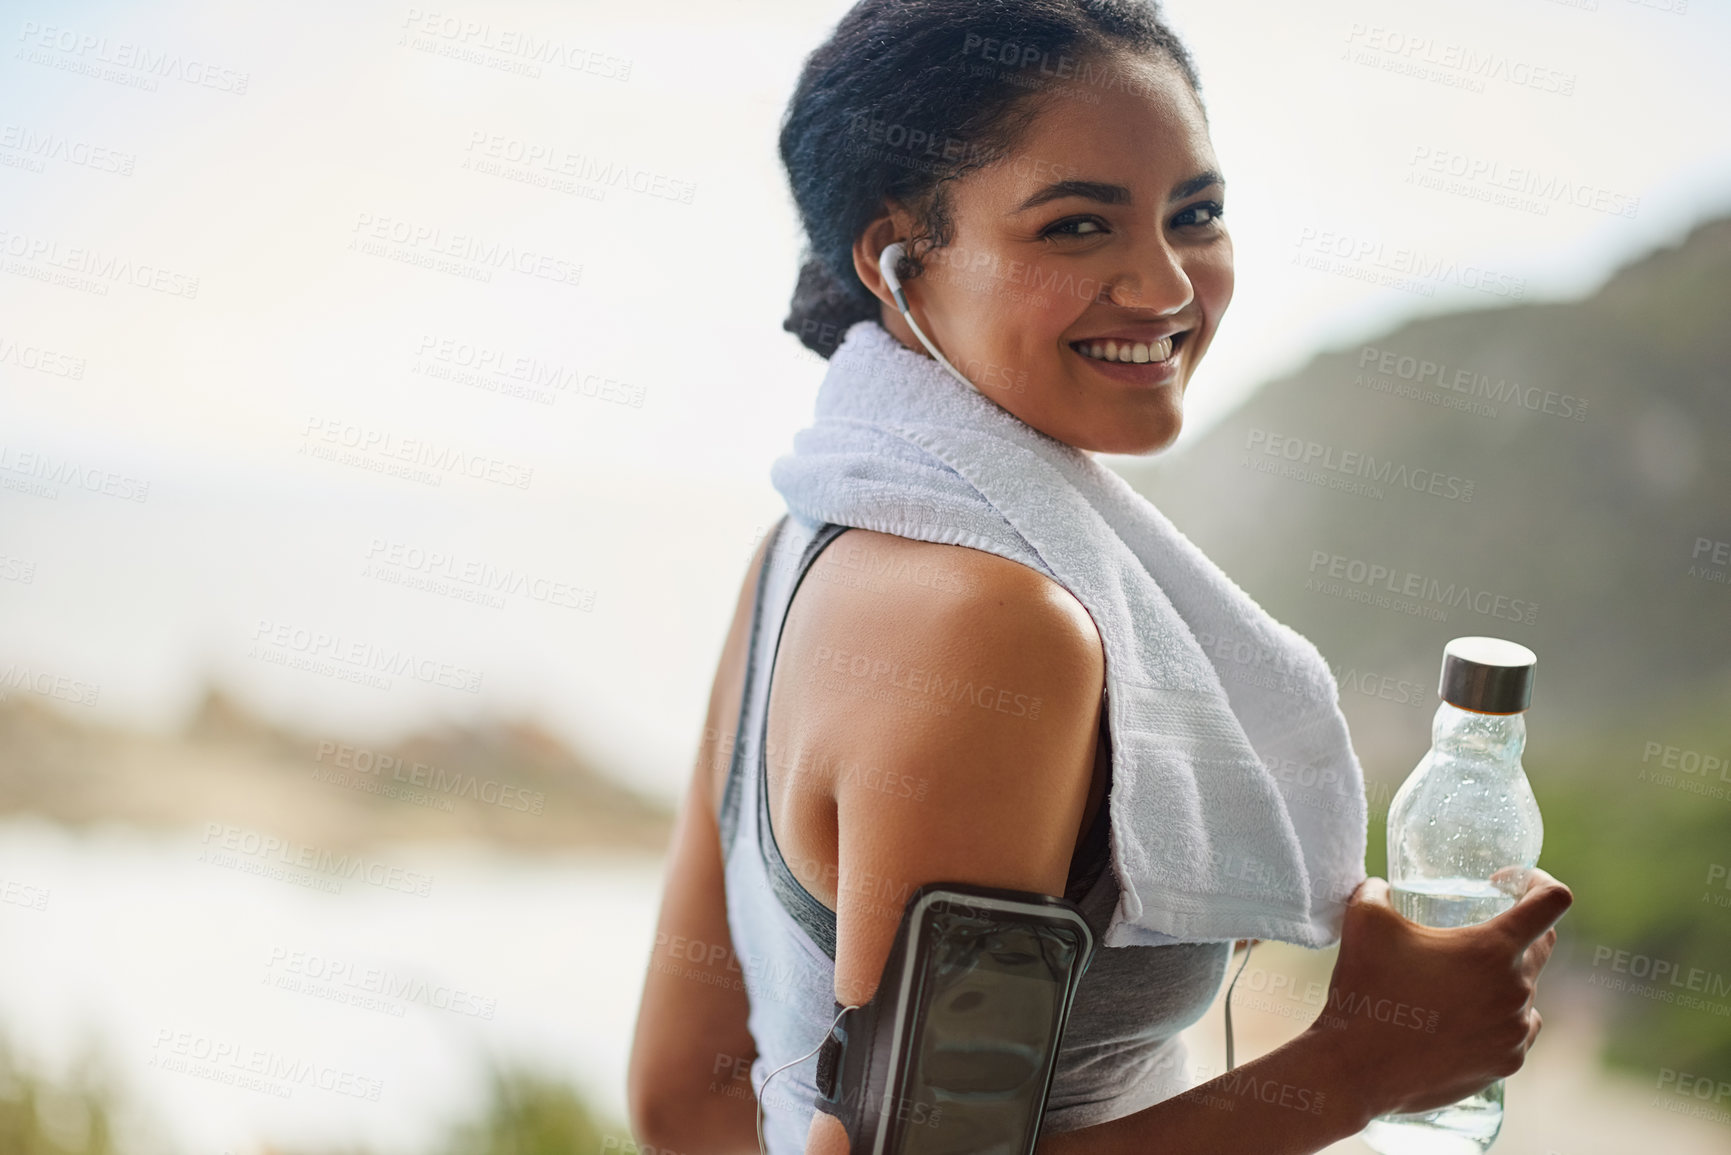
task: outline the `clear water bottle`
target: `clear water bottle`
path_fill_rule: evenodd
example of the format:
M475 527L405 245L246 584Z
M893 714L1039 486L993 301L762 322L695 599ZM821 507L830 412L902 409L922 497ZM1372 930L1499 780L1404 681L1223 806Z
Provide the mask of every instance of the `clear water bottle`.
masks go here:
M1460 927L1484 921L1512 906L1524 882L1524 868L1494 883L1492 875L1507 868L1536 867L1542 840L1541 816L1521 763L1536 655L1523 645L1490 637L1462 637L1446 645L1438 691L1442 701L1432 721L1432 746L1392 799L1387 818L1388 875L1393 906L1406 917L1430 927ZM1384 1155L1480 1155L1491 1146L1500 1130L1503 1112L1503 1081L1499 1079L1478 1093L1437 1110L1377 1117L1361 1135L1365 1144Z

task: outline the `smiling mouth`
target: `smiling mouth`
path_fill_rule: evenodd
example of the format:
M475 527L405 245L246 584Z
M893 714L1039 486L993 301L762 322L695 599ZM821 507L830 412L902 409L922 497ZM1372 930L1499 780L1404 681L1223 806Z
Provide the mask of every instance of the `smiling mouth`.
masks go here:
M1176 347L1181 345L1189 331L1182 331L1154 342L1135 342L1113 339L1070 342L1070 347L1083 356L1091 359L1119 363L1160 363L1171 358Z

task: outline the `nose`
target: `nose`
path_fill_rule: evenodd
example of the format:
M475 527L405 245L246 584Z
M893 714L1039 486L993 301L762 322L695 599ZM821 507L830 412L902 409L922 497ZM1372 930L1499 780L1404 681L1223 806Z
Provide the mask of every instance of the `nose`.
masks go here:
M1188 306L1194 298L1193 286L1175 249L1162 236L1155 238L1141 251L1134 254L1132 267L1112 280L1105 296L1109 303L1129 308L1152 308L1162 315L1176 314Z

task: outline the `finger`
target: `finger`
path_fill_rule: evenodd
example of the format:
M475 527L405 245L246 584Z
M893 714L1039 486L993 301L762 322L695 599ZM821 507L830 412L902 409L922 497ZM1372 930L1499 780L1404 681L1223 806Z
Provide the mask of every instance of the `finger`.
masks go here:
M1529 887L1534 868L1517 865L1512 865L1500 869L1492 873L1489 880L1500 889L1518 899Z
M1361 881L1347 901L1349 906L1362 905L1373 905L1385 907L1392 907L1389 900L1390 888L1388 881L1382 877L1371 876Z
M1519 970L1523 975L1536 981L1538 974L1547 963L1554 950L1557 938L1554 926L1528 947L1523 956Z
M1513 905L1489 922L1522 950L1547 931L1572 904L1573 896L1569 888L1548 874L1535 868L1528 883L1528 889Z
M1523 1051L1530 1050L1542 1028L1542 1016L1536 1008L1530 1008L1529 1013L1529 1028Z

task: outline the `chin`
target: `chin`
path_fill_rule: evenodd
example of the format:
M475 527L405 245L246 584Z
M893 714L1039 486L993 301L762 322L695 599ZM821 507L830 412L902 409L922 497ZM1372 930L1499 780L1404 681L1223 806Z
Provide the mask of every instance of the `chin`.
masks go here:
M1094 451L1131 456L1145 456L1167 449L1177 440L1182 428L1182 414L1178 413L1165 420L1130 428L1121 427L1113 431L1112 435L1099 438L1093 447Z

